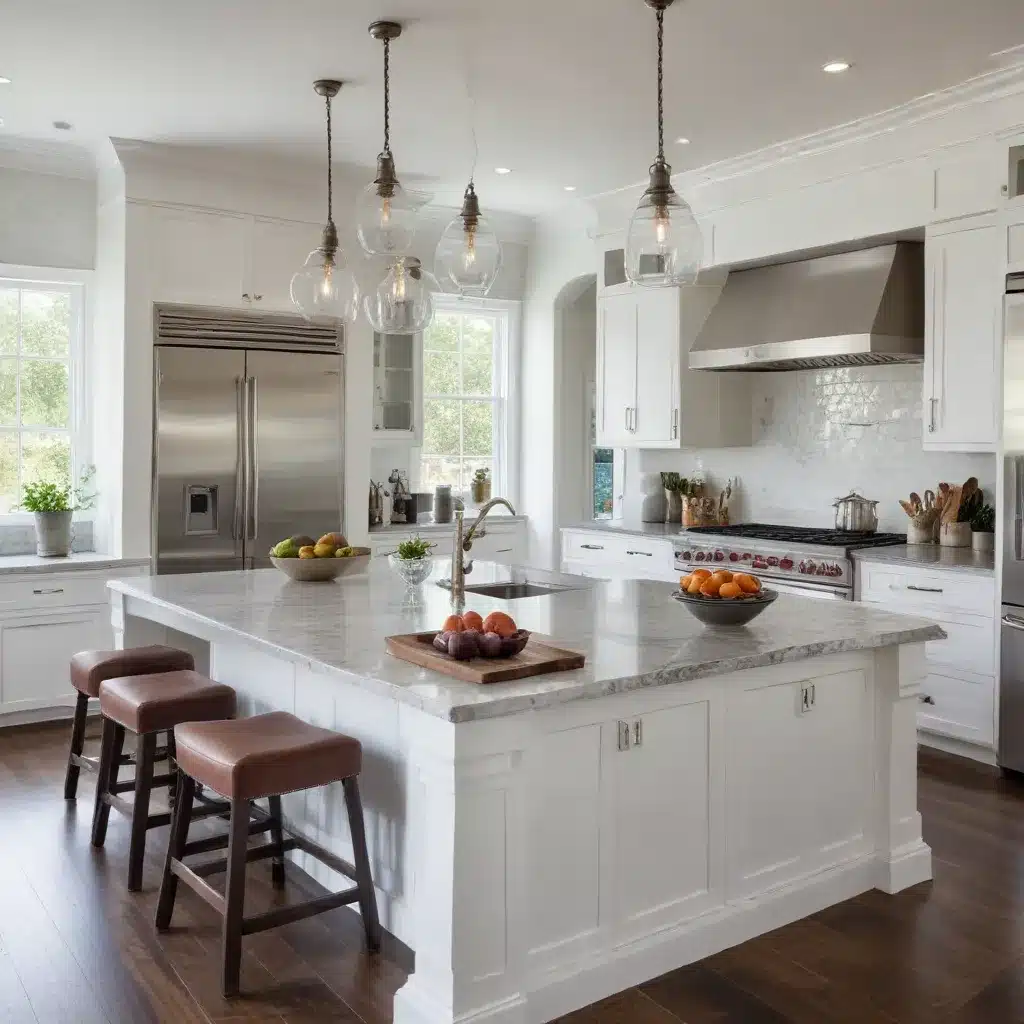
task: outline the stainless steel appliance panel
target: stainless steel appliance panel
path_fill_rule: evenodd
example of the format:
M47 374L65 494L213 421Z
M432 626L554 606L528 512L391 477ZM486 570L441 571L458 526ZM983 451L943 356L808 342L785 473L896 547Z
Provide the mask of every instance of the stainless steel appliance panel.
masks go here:
M342 356L249 350L246 354L247 487L247 507L245 511L245 562L247 567L269 566L268 550L279 540L299 532L316 538L325 532L342 528Z
M243 527L242 520L244 483L239 456L243 445L239 425L244 396L245 352L159 346L156 350L156 406L154 540L157 573L239 569L243 564Z
M999 736L997 761L1003 767L1024 773L1024 614L1018 606L1004 604L1001 609L1000 664Z

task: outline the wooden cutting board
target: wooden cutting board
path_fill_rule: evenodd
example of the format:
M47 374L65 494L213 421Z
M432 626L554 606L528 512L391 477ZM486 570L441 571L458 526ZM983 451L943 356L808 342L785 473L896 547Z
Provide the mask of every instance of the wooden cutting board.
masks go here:
M392 656L467 682L486 684L508 681L538 675L581 668L585 662L584 654L556 647L540 640L534 634L522 652L509 658L488 659L480 657L465 661L457 661L434 648L432 642L437 631L423 633L391 636L386 638L386 649Z

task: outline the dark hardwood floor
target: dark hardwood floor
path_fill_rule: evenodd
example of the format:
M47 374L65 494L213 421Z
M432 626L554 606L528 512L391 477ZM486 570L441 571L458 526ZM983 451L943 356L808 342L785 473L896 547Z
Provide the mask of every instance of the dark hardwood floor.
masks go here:
M113 814L105 851L93 851L88 842L93 776L84 773L77 807L65 805L61 790L68 729L46 726L0 731L0 1024L149 1024L361 1022L379 1024L390 1021L394 993L404 981L409 964L407 952L391 943L378 958L364 955L359 920L344 909L245 939L241 999L226 1002L219 996L219 936L217 920L205 904L180 887L173 930L158 937L152 924L167 829L151 831L143 893L130 895L125 887L129 823ZM1011 1024L1024 1023L1024 784L1003 780L995 770L943 754L921 752L921 802L926 839L933 847L935 880L892 898L875 891L561 1019L563 1024ZM269 885L269 871L252 866L246 904L256 909L282 899ZM308 894L316 885L293 870L288 889Z

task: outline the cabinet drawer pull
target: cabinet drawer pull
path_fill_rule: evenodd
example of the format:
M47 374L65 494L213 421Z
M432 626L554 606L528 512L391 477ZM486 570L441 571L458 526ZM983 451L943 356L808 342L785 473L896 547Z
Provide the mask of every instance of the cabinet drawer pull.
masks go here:
M581 549L588 550L604 550L604 547L602 545L588 544L581 544Z
M912 591L930 593L944 593L943 588L925 587L913 585L907 585L905 589Z
M33 595L41 595L62 594L65 590L62 588L43 588L39 589L33 589Z
M653 557L653 553L649 552L633 550L627 550L626 554L633 556L638 556Z
M502 549L497 549L496 553L508 553L512 552L513 548L506 548Z
M933 705L936 703L933 697L927 694L919 694L919 701L924 704Z

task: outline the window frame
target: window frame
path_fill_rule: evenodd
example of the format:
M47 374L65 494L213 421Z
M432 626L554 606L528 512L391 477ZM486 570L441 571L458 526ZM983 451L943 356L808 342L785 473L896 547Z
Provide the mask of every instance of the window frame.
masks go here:
M71 320L69 328L69 387L70 421L68 432L71 442L71 484L76 484L84 468L92 464L92 424L88 399L87 354L92 322L92 271L0 263L0 287L9 286L31 290L34 285L40 290L68 289L71 299ZM9 525L29 524L34 521L31 513L21 512L0 513L0 524ZM94 516L90 510L75 515L77 520L88 521ZM43 431L59 432L60 428L39 428Z
M520 341L521 301L505 300L436 294L432 298L435 313L493 317L498 322L495 334L494 406L493 423L494 448L492 482L492 495L506 497L515 505L519 487L519 445L518 376ZM425 352L426 340L424 331L421 358L421 419L425 433L426 403L429 398L442 399L449 396L428 395L425 384L426 363ZM414 490L421 489L422 460L425 451L422 440L412 460L415 472L412 486ZM468 502L469 489L457 495ZM458 396L470 399L474 396Z

